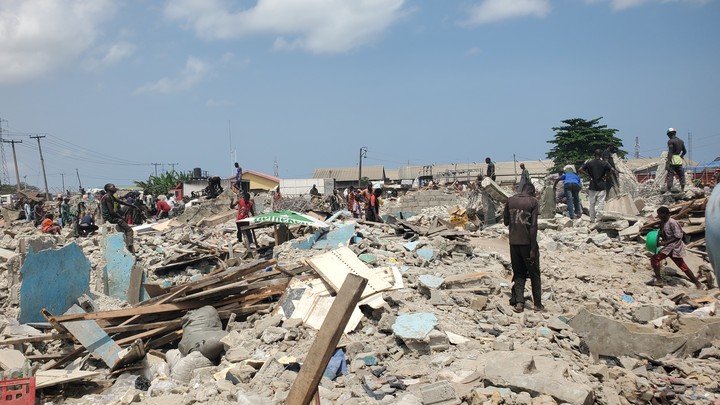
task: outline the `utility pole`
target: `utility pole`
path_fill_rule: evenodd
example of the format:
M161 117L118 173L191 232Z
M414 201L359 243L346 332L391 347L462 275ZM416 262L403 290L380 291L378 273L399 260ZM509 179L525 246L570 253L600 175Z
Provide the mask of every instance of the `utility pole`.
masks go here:
M689 160L692 161L692 148L693 150L692 141L692 132L688 132L688 136L689 156Z
M275 177L279 177L279 167L278 163L277 158L274 159L273 168L273 172Z
M180 163L168 163L168 165L172 167L172 172L175 172L175 166L179 164Z
M9 180L7 164L5 157L4 143L0 141L0 152L0 156L2 167L2 171L0 181L4 184L8 184ZM7 123L8 120L0 119L0 140L3 140L3 135L4 131L2 127L3 122Z
M367 147L362 147L360 148L359 157L359 165L358 184L358 188L362 187L361 186L362 172L362 160L367 154Z
M4 143L11 143L12 147L14 163L15 167L16 179L16 183L17 181L16 187L17 191L21 191L20 184L20 177L19 172L16 155L15 143L22 143L22 141L16 140L8 140L2 139L3 144Z
M515 154L513 154L514 170L514 174L515 178L514 180L514 184L517 184L518 181L517 176L517 162Z
M76 174L78 179L79 189L82 189L82 186L80 178L78 169L76 167Z
M157 177L158 174L157 169L158 166L162 164L160 163L151 163L151 165L154 165L155 169L155 176Z
M64 195L65 191L64 174L65 173L61 173L62 187L62 192Z
M637 135L635 138L635 148L634 157L637 159L641 158L640 157L640 149L639 138Z
M49 189L48 186L45 167L44 162L44 160L42 152L40 139L45 137L45 135L38 135L32 136L31 134L30 138L33 139L37 139L39 152L40 156L42 170L43 174L44 182L46 193L46 201L50 201Z

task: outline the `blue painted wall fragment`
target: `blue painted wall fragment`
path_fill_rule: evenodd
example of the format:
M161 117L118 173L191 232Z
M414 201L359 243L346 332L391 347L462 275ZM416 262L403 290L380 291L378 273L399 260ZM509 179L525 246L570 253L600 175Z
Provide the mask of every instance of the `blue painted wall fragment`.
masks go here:
M123 235L119 233L115 233L108 236L105 241L105 245L104 256L106 264L103 270L103 277L105 293L112 297L123 300L128 301L127 294L131 276L132 269L135 263L135 258L126 250ZM146 300L149 296L144 288L140 288L140 300ZM145 284L145 276L143 273L142 283Z
M313 249L324 249L329 248L334 249L341 245L343 246L347 246L349 241L354 234L355 224L351 223L340 227L331 231L320 238L314 243Z
M298 242L292 243L292 247L296 249L307 250L311 249L317 240L319 240L329 230L321 228L316 231L311 237L305 240Z
M95 358L103 360L108 367L113 368L120 360L120 354L122 350L97 323L95 320L82 320L78 321L62 322L62 324ZM85 310L74 304L65 314L84 314Z
M433 249L429 248L421 248L416 251L416 254L422 258L426 261L430 261L433 258L434 254Z
M45 308L54 315L62 314L70 308L81 295L89 291L91 265L79 246L74 242L62 248L53 250L47 249L36 253L30 248L26 259L21 269L22 283L20 290L20 312L19 319L20 323L46 322L40 311Z
M431 313L415 313L413 314L404 314L398 315L395 322L392 327L393 333L402 339L418 340L423 340L435 327L438 323L436 316Z

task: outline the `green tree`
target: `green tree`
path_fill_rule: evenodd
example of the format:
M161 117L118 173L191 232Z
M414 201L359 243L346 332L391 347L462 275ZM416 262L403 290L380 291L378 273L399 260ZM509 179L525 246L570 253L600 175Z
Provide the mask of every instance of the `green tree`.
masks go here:
M173 189L180 183L182 183L190 179L190 175L186 173L181 173L174 171L159 174L158 176L150 175L147 181L134 181L135 185L141 188L145 191L148 191L155 196L163 194L167 194L169 190Z
M554 163L553 170L558 171L568 164L578 166L584 163L587 159L591 159L596 149L604 150L612 142L618 149L617 153L622 159L628 153L620 148L623 146L622 140L615 136L617 129L609 128L605 125L598 125L603 116L589 121L578 118L568 119L561 122L566 125L552 128L555 133L554 138L546 142L556 145L547 153L547 158L552 159Z

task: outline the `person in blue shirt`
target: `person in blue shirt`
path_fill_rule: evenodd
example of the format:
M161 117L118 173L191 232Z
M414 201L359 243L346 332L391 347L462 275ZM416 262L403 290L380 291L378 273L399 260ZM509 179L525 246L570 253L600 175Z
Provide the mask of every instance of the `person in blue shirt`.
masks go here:
M573 165L566 165L563 169L564 173L555 182L554 186L556 186L558 182L563 181L565 193L567 200L567 204L569 217L574 219L582 217L582 209L580 205L579 193L582 185L580 177L575 172Z

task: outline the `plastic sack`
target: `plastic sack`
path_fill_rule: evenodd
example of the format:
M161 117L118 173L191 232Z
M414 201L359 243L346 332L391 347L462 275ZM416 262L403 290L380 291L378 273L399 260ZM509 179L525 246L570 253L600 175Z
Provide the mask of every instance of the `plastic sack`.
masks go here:
M187 355L194 351L199 351L204 356L214 362L218 362L224 350L224 345L219 341L229 333L222 329L222 324L217 310L211 306L205 306L196 310L190 311L182 317L183 329L183 336L178 346L178 348L183 355Z

